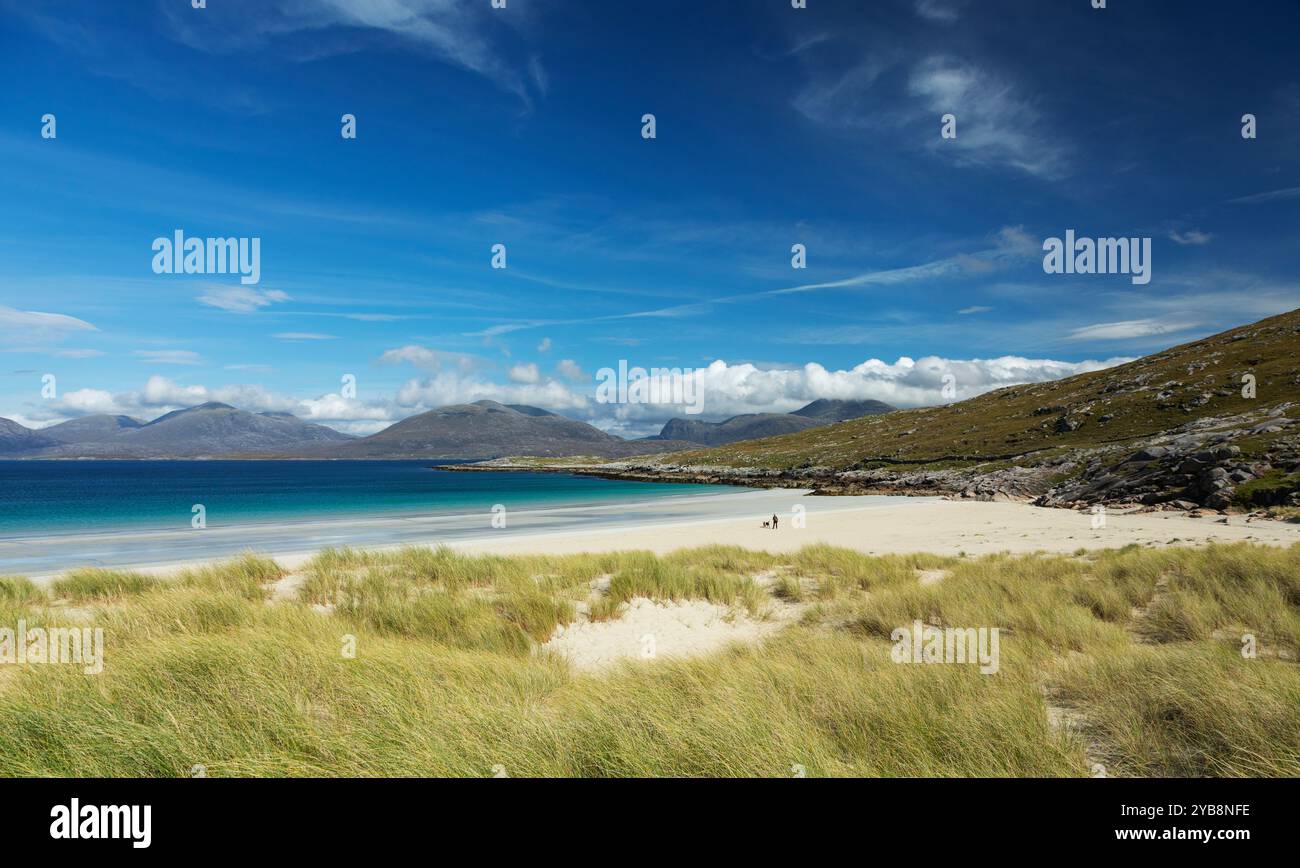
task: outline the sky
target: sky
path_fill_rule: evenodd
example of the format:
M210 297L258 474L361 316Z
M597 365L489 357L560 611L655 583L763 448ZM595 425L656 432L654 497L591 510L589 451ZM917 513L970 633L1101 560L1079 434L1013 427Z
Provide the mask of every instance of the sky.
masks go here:
M1290 0L1250 2L1108 0L928 0L702 0L472 0L206 0L132 0L0 0L0 415L36 427L104 411L146 418L209 400L286 413L361 435L437 406L483 399L542 406L628 437L651 434L681 406L597 402L597 372L626 364L697 372L704 419L794 409L816 398L872 398L907 407L946 403L945 375L963 399L994 388L1093 370L1300 306L1300 7ZM1149 283L1125 274L1046 274L1043 242L1075 235L1151 239ZM183 236L259 239L259 275L154 273L155 239ZM493 246L505 245L505 268L493 268ZM1243 137L1243 115L1255 116L1255 137ZM343 115L355 117L355 138L343 137Z

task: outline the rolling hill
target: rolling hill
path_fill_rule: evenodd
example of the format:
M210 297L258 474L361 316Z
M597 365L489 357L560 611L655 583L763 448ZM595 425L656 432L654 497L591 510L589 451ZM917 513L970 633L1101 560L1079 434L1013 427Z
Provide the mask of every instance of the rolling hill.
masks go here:
M63 443L86 443L100 441L143 427L146 423L125 415L105 415L101 414L77 418L42 429L41 434Z
M1153 506L1228 508L1300 503L1300 309L1164 351L1116 367L1049 382L1004 388L955 404L899 411L774 437L641 460L605 463L573 462L566 470L625 478L808 487L827 493L893 493L944 494L985 499L1018 499L1056 506L1114 503Z

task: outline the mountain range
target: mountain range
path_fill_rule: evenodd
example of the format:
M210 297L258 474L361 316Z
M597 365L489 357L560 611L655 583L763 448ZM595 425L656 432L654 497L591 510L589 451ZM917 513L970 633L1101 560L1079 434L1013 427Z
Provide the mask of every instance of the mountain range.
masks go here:
M865 412L885 412L893 408L874 401L817 401L792 414L751 414L716 423L672 419L656 437L628 441L582 422L539 408L484 400L469 404L447 406L405 419L371 436L357 438L285 413L253 413L222 403L212 402L171 412L148 422L122 415L97 415L78 418L41 429L30 429L6 419L0 419L0 456L11 458L205 458L209 457L382 459L400 458L486 459L510 455L546 457L578 455L615 458L691 449L828 424Z
M782 435L860 417L890 412L896 408L879 401L869 400L837 400L821 399L789 414L744 414L716 423L678 418L670 419L655 440L680 441L709 446L723 445L741 441Z
M38 430L27 429L8 420L0 420L0 453L8 457L39 458L196 458L343 443L354 438L321 425L312 424L285 413L250 413L226 404L211 402L168 413L148 422L125 416L98 415L79 418Z

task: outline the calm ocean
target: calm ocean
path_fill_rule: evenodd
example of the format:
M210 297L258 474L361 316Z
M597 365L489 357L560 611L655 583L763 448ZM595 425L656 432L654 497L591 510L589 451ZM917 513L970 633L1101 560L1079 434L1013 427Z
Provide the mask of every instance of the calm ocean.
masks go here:
M494 505L503 504L508 511L646 501L673 495L695 495L737 490L729 487L613 481L588 477L531 473L458 473L429 469L432 461L0 461L0 537L92 533L117 530L189 529L194 504L204 505L208 528L354 517L396 517L477 513L488 517Z

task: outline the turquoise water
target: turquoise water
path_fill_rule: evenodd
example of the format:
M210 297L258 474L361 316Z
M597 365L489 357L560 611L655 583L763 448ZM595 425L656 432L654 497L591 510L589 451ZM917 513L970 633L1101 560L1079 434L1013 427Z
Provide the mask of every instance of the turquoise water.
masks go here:
M629 503L677 495L695 495L737 490L731 487L629 482L555 474L525 473L463 473L433 470L429 460L413 461L0 461L0 537L111 531L190 528L194 504L203 504L208 528L354 517L397 517L477 513L487 516L498 503L509 512L555 507Z

